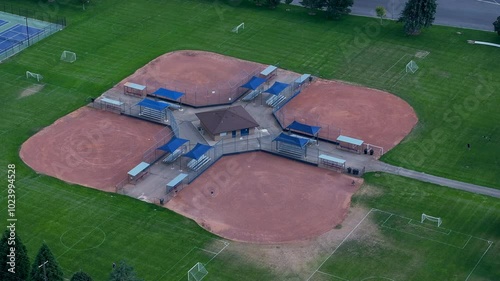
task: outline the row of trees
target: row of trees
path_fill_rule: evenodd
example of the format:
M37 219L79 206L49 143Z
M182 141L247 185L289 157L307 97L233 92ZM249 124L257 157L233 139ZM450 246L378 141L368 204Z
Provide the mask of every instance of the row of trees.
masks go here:
M15 237L10 238L10 231L6 229L0 241L0 281L44 281L48 280L53 281L64 281L63 272L47 244L43 243L37 254L31 267L27 252L28 251L17 234ZM127 264L122 260L117 266L113 262L113 269L109 278L110 281L143 281L136 276L132 267ZM73 274L71 281L92 281L93 279L82 270ZM15 257L15 262L10 263L11 257ZM11 251L10 247L15 247L15 252ZM12 271L12 266L16 267Z
M421 29L432 25L437 6L436 0L408 0L404 9L402 12L398 21L403 23L405 33L409 35L416 35L420 33ZM302 0L300 4L309 9L309 14L314 15L319 11L324 11L327 17L331 19L338 19L350 13L353 4L353 0ZM253 0L257 5L261 6L265 5L269 7L274 8L282 2L279 0ZM377 7L376 12L378 17L382 19L385 15L385 9L382 7ZM285 0L285 4L290 4L293 0Z

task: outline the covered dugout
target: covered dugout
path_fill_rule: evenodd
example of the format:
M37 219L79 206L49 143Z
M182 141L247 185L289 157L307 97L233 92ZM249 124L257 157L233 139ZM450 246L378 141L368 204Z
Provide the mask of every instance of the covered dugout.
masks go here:
M364 142L363 140L353 138L346 136L341 135L336 139L338 143L338 148L351 151L358 153L361 153L362 149L362 146Z
M126 82L124 85L124 94L131 95L135 96L142 97L146 96L146 86L130 82Z
M272 141L276 143L276 151L283 155L295 158L301 159L307 156L307 145L308 141L306 138L302 138L288 135L284 133L282 133Z

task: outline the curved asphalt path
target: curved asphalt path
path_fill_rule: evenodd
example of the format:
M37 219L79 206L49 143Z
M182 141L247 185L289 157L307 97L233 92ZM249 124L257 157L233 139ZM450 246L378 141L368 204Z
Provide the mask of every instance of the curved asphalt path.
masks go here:
M493 27L492 23L500 16L500 0L437 0L438 5L436 13L436 18L434 24L448 26L480 30L493 31ZM375 6L382 6L386 8L387 12L386 18L396 20L399 16L407 0L354 0L354 4L352 8L352 14L363 16L376 17L375 10ZM295 0L291 3L295 5L299 5L300 0Z

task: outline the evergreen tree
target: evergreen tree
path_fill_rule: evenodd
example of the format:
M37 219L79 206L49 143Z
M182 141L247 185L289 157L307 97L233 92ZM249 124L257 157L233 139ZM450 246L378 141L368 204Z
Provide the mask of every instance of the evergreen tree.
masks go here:
M89 275L82 271L78 271L80 272L76 272L72 277L70 281L93 281L91 277Z
M498 35L500 35L500 15L494 23L493 21L493 24L495 32L497 32Z
M133 267L129 266L126 262L122 260L119 263L113 270L110 275L109 281L143 281L137 277Z
M437 6L436 0L409 0L406 4L404 9L402 12L398 22L404 22L404 30L406 34L411 35L416 35L420 33L421 29L427 27L431 26L435 19L435 15Z
M63 273L56 260L49 248L45 243L43 243L36 257L32 266L31 271L30 277L31 277L30 281L43 281L47 280L54 281L63 281Z
M324 0L303 0L299 3L303 6L309 9L309 14L311 15L315 15L317 10L319 10L323 8L324 4Z
M353 0L325 0L326 11L327 15L328 18L337 19L341 18L344 15L348 15L351 11L350 6L351 8L353 4Z
M17 234L11 238L10 235L11 234L10 230L6 230L3 235L0 241L0 280L5 281L23 281L27 280L29 275L30 269L30 263L26 248ZM13 249L15 251L10 251Z

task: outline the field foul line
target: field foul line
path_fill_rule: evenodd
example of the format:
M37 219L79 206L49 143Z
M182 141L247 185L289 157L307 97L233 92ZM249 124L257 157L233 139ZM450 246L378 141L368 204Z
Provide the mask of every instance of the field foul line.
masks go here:
M318 271L316 272L322 274L327 275L334 278L345 281L349 281L350 280L346 279L336 276L335 275L320 271Z
M465 280L465 281L469 280L470 277L481 261L485 255L489 250L491 247L493 243L494 242L488 241L489 245L488 247L483 254L474 267Z
M325 263L328 259L330 259L337 250L349 237L359 226L367 217L373 210L377 210L372 208L362 219L348 234L334 250L319 266L306 280L307 281L311 279L314 275L315 273L319 271L319 270Z

